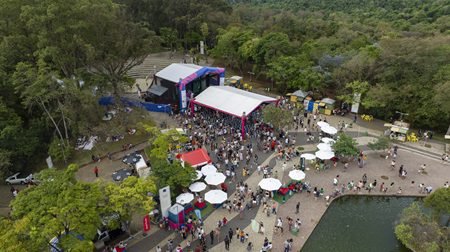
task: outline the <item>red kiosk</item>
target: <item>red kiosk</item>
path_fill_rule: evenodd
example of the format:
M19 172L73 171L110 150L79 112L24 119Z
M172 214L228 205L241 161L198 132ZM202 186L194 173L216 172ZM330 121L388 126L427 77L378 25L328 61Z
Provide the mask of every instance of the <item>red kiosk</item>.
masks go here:
M208 154L206 150L202 148L196 150L185 153L183 153L179 155L179 159L184 162L186 162L195 168L211 163L211 159Z

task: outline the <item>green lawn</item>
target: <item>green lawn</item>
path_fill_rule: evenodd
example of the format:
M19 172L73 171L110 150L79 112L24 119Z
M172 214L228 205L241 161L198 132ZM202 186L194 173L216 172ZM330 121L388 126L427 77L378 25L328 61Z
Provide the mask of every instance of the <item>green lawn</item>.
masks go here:
M132 144L134 145L142 143L148 140L148 136L141 124L155 125L155 124L149 113L145 110L134 108L131 113L120 113L110 121L102 121L94 129L94 135L100 136L100 139L92 150L75 150L68 162L71 163L75 163L82 165L90 162L92 155L104 157L108 152L113 153L121 151L124 144ZM125 138L117 142L106 142L106 137L112 135L123 135ZM126 131L130 128L136 129L136 133L133 135L129 135ZM55 167L63 167L65 166L62 161L60 162L55 162Z

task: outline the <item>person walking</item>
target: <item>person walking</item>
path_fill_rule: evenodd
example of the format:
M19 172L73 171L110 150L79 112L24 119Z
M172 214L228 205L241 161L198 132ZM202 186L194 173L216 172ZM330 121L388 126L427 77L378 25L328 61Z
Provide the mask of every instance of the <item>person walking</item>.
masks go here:
M229 239L228 235L226 235L224 241L225 245L225 249L228 250L229 250L229 248L231 240Z
M95 166L93 170L94 173L97 178L99 177L99 170L98 166Z
M299 201L296 205L296 214L298 214L299 213L300 203Z
M211 245L213 245L214 241L214 233L212 229L209 235L211 240Z
M234 233L231 227L228 232L229 239L229 243L233 242L232 241L233 235Z

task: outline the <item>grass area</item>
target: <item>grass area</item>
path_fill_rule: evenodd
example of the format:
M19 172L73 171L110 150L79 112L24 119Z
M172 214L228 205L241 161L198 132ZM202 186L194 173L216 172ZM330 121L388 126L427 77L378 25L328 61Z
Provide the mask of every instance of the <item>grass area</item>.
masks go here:
M207 203L205 208L201 210L202 219L205 219L214 209L212 205L212 204Z
M280 204L283 204L289 200L289 199L293 196L289 195L289 192L285 195L284 196L278 193L275 193L274 197L273 198L274 200ZM285 200L284 201L283 203L283 196Z
M114 153L122 150L122 146L125 144L131 144L135 145L147 141L148 137L147 133L143 127L144 124L151 125L155 125L155 124L150 114L145 110L134 107L131 113L120 112L110 121L101 121L93 130L92 136L93 135L99 136L99 140L92 150L75 150L72 156L69 160L69 163L85 164L90 162L92 155L104 157L108 153ZM116 142L106 142L107 136L120 135L124 136L124 139ZM132 135L127 134L127 130L131 128L136 129L136 133ZM61 162L55 162L55 167L64 167L62 160Z

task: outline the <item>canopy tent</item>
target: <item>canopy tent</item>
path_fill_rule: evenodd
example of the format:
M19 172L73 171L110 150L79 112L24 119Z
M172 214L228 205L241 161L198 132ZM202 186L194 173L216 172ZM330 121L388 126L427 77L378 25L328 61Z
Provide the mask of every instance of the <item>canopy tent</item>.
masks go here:
M319 143L317 146L318 149L322 151L326 151L330 152L332 151L332 147L328 144L324 143Z
M200 192L204 190L205 188L206 190L206 184L202 182L196 182L194 183L189 186L189 190L193 192Z
M308 96L308 93L302 91L302 90L298 90L293 93L292 94L292 95L302 98L306 98L304 97Z
M206 150L202 148L196 150L189 152L181 154L180 159L184 162L186 162L195 168L199 166L205 165L212 162Z
M259 185L261 189L271 191L277 190L282 186L282 182L281 184L280 180L273 178L265 178L261 180L258 185Z
M176 197L176 203L183 205L190 202L194 199L194 195L191 193L184 193L180 194L180 195Z
M294 180L298 180L299 181L305 179L306 176L304 172L299 170L291 170L289 173L289 177Z
M205 176L210 175L208 174L212 174L217 172L217 168L213 165L211 164L210 164L203 166L201 169L201 173Z
M205 179L205 182L210 185L214 185L216 186L223 183L225 181L226 177L223 173L211 173L207 175Z
M321 139L322 142L327 144L331 144L336 142L334 139L326 137L322 138Z
M332 159L335 155L335 153L330 151L325 151L319 150L321 151L317 151L315 154L316 157L322 160L327 160Z
M208 191L205 195L205 200L210 203L213 204L220 204L227 200L227 193L226 193L221 190L210 190L212 191Z
M213 85L224 85L225 70L224 68L201 66L193 64L189 64L173 63L155 74L156 86L164 86L169 89L168 97L175 96L179 96L179 106L182 112L187 108L188 99L190 99L186 92L186 86L190 83L194 83L197 79L204 78L211 80L214 79L214 81L208 81L208 85L204 86L201 84L197 85L197 91L203 90L206 86ZM151 88L155 85L152 85L149 90L150 92L159 94L159 93L168 91L163 89L154 90ZM218 76L218 79L212 78L212 76ZM172 86L176 85L176 89Z
M233 116L241 118L242 124L242 135L245 136L245 123L246 117L259 107L262 103L276 103L278 99L254 93L228 86L210 86L191 101L191 112L194 113L194 104L215 110Z
M327 123L323 121L319 121L318 123L317 121L317 125L322 128L323 127L327 127L331 126Z

